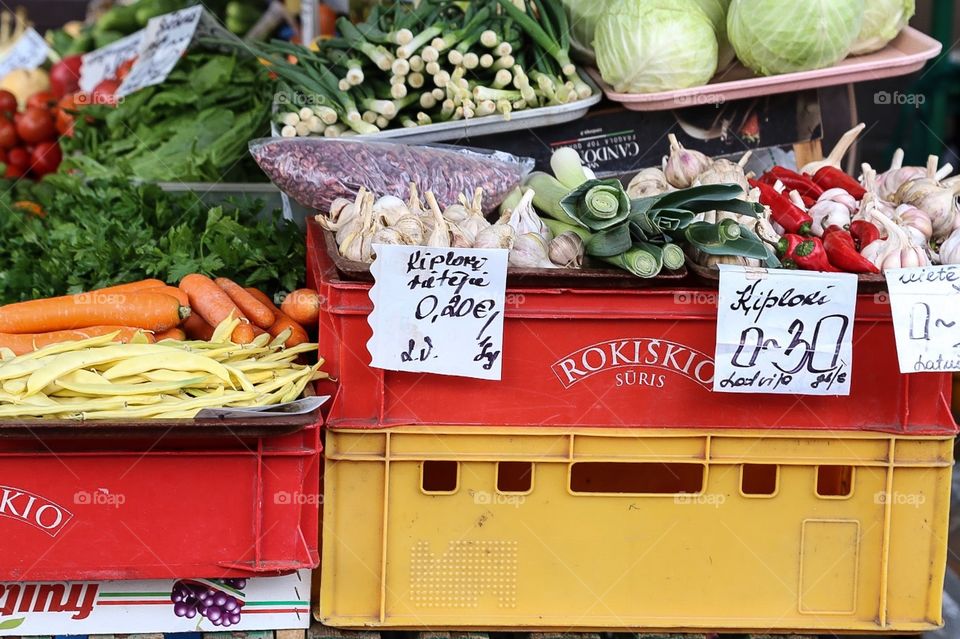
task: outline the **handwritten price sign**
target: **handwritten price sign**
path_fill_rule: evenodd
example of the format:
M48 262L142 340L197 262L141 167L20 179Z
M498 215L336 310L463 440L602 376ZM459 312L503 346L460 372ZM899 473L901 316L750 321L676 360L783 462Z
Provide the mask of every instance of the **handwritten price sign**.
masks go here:
M497 380L501 377L503 319L508 251L420 247L391 245L375 245L376 259L371 267L376 283L369 293L375 307L369 318L374 333L367 345L372 357L372 366L390 370L434 373Z
M720 392L818 395L849 395L852 357L852 337L857 288L857 275L762 269L721 264L720 288L717 327L716 370L713 390Z
M960 371L960 265L946 265L944 266L886 270L886 275L901 373Z
M136 62L117 90L117 95L122 97L146 87L162 83L173 69L193 40L203 12L203 7L198 5L189 8L152 18L148 22L143 35L143 44Z
M47 60L50 50L46 42L40 34L32 28L28 28L16 42L12 48L0 60L0 79L12 71L18 69L34 70L43 64Z

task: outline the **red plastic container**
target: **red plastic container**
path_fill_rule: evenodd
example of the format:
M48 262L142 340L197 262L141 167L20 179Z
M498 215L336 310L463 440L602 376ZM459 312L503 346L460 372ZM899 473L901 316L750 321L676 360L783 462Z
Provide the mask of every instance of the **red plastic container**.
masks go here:
M326 359L325 368L339 384L323 391L336 393L326 424L332 428L373 428L408 424L457 425L737 428L872 430L908 434L951 434L957 431L950 413L951 375L928 373L901 375L898 368L891 317L883 296L862 295L858 300L854 334L854 356L851 393L848 397L731 394L711 392L716 328L716 291L697 289L604 290L508 289L501 382L371 369L366 344L372 333L366 318L373 307L367 294L371 284L342 281L322 246L319 227L312 221L308 227L308 280L321 294L320 351Z
M0 536L7 551L0 554L0 581L70 581L111 579L214 578L278 574L318 566L319 472L321 460L320 423L283 436L188 439L167 437L78 439L0 438Z

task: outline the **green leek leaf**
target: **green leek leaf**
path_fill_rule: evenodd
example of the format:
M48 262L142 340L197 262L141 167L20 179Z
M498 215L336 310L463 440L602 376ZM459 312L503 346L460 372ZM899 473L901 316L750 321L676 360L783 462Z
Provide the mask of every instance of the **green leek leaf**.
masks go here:
M564 212L582 226L595 231L607 229L620 224L627 219L631 209L631 203L620 181L616 179L594 179L586 181L561 200L560 205Z

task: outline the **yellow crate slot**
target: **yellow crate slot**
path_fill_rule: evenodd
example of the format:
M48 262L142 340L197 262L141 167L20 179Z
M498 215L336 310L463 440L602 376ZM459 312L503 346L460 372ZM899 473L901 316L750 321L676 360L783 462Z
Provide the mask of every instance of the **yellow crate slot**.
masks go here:
M396 427L385 431L327 431L321 590L317 618L332 626L424 629L731 630L918 632L938 627L945 562L952 440L859 433L649 430Z

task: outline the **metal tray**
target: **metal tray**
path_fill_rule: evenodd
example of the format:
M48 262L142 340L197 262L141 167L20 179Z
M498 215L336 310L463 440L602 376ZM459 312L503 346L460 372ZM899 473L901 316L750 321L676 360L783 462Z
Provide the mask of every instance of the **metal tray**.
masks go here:
M937 56L942 50L941 43L913 28L907 26L898 37L881 50L867 55L848 57L832 67L817 70L759 77L738 63L716 76L706 85L687 89L641 94L618 93L608 84L603 81L598 71L592 68L588 70L609 99L623 104L628 109L639 111L652 111L676 109L707 104L718 104L728 101L778 93L787 93L822 87L868 81L910 74L921 69L926 61Z
M193 419L80 420L35 418L5 419L0 420L0 438L120 438L167 437L181 439L209 438L213 437L252 438L286 435L296 432L321 420L321 408L310 413L299 415L281 415L269 418Z
M884 274L858 274L858 294L873 294L882 293L887 290L886 280ZM718 270L707 267L688 261L687 265L691 273L695 278L709 287L716 288L719 286L719 272Z
M377 133L359 136L354 139L387 139L421 144L462 139L555 125L577 120L587 114L590 108L600 102L603 97L601 90L591 77L582 72L581 76L594 92L590 97L568 104L520 110L512 113L509 120L499 114L414 127L389 129ZM274 137L278 137L275 130Z
M611 267L602 263L598 266L588 261L583 269L563 269L521 268L509 267L507 275L507 284L509 288L541 287L554 288L605 288L628 289L642 288L661 285L676 284L688 275L685 267L675 271L666 270L652 278L639 278L621 269ZM317 229L322 230L326 251L331 258L341 278L351 281L373 282L369 264L346 259L341 256L337 247L333 233L324 229ZM314 220L309 224L317 224Z

